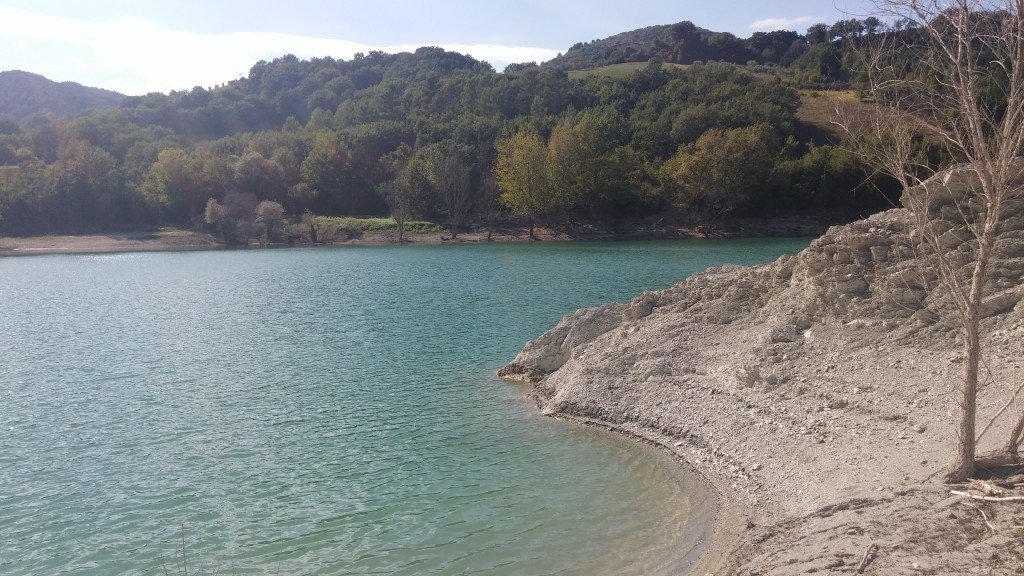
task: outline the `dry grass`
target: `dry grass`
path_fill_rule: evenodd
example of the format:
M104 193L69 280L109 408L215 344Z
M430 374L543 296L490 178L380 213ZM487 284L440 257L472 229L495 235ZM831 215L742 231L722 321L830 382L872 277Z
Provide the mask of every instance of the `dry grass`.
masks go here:
M836 126L832 122L837 104L861 106L869 110L872 106L870 103L862 100L854 90L799 90L801 102L796 114L797 118L803 126L805 132L801 136L819 144L834 144L840 142L842 138L841 130Z

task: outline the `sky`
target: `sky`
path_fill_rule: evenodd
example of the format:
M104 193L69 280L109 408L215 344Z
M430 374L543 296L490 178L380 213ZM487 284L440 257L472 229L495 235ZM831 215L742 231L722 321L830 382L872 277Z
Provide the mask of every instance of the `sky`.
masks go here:
M0 0L0 70L25 70L59 81L72 81L132 95L215 86L246 75L253 64L289 53L304 58L328 56L349 59L356 53L379 49L388 52L408 51L420 46L439 46L490 62L499 71L512 62L547 61L576 43L594 40L637 28L688 20L703 28L749 37L755 31L787 29L803 32L811 24L870 15L871 0L642 0L634 3L617 0L364 0L359 2L343 0Z

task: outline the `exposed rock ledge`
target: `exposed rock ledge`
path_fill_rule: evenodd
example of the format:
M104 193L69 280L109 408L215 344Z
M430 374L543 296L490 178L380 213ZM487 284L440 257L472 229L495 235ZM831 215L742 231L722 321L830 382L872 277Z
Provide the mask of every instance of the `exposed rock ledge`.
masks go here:
M713 548L695 574L854 574L872 542L879 548L864 574L1019 574L1024 564L1024 505L982 505L995 531L989 528L976 505L955 497L936 479L951 453L959 359L956 329L936 319L943 301L927 264L918 259L909 241L913 222L909 212L898 208L828 232L796 256L753 268L726 266L699 274L666 290L645 293L630 302L580 310L531 343L499 375L535 384L536 401L545 414L606 423L661 443L687 460L718 489L725 514L720 514ZM1024 212L1017 211L1002 233L986 306L985 337L994 384L982 393L979 422L984 425L1020 382L1024 328ZM931 211L950 216L948 247L957 257L960 240L950 211L969 174L956 169L933 180L947 185L948 195L930 203ZM980 449L993 449L1006 439L1008 423L989 432Z

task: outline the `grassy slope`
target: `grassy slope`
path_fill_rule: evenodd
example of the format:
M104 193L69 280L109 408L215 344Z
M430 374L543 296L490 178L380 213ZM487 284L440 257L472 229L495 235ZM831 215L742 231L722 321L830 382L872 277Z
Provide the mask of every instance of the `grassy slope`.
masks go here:
M631 74L646 67L648 62L628 62L589 69L568 71L568 74L571 79L578 79L596 75L603 75L618 79L624 79ZM685 68L688 66L678 64L666 63L662 66L677 68Z
M835 112L836 105L840 103L860 105L867 107L871 106L862 102L853 90L800 90L801 102L796 115L802 126L799 127L797 136L801 139L810 140L820 145L825 144L835 144L841 141L842 137L840 130L832 122Z

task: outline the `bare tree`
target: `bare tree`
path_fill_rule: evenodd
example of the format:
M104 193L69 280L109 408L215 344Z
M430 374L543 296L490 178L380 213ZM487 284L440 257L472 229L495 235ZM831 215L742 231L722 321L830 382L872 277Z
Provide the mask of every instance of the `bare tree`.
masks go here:
M492 171L489 170L481 176L480 181L477 200L475 203L475 212L477 216L487 229L487 241L492 241L493 233L501 211L502 205L500 199L500 190L494 175Z
M254 194L248 193L231 192L224 196L223 205L212 198L208 200L205 212L205 219L206 223L216 227L225 243L231 245L247 245L252 237L256 236L258 228L255 222L258 200Z
M397 226L397 243L402 244L405 240L405 225L412 211L415 188L409 177L408 170L402 170L395 178L381 185L380 191L388 205L391 216Z
M998 235L1012 205L1021 199L1024 188L1024 164L1018 158L1024 151L1024 36L1022 32L1024 0L880 0L875 4L883 19L911 24L903 29L878 35L866 58L871 94L879 109L868 119L841 114L839 121L868 163L898 180L905 190L904 203L916 220L916 245L936 267L937 277L948 296L963 339L964 362L958 397L957 450L945 476L948 482L960 482L975 472L977 439L976 419L982 349L980 322ZM955 168L949 174L932 177L937 167L923 151L928 146L938 147ZM949 227L950 216L958 221L955 231Z
M460 145L452 143L443 143L429 149L426 154L426 179L442 202L442 206L449 220L449 226L452 239L457 238L458 228L469 211L471 196L471 186L470 167L464 158L465 152Z

